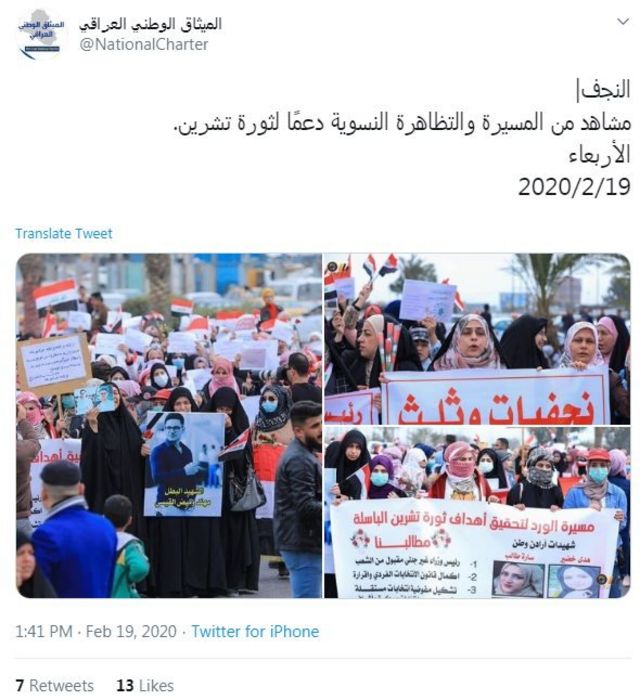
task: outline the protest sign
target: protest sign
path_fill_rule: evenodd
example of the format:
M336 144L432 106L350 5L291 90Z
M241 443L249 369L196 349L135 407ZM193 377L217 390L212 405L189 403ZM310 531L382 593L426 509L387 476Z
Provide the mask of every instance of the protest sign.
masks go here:
M258 395L256 396L252 396L242 397L242 406L247 416L249 423L252 424L255 420L258 413L259 408L260 396Z
M113 394L113 387L107 383L99 386L87 386L74 391L75 408L77 415L83 415L94 408L97 408L99 412L107 412L115 410L115 406Z
M89 313L78 311L69 311L62 314L66 319L69 329L75 330L80 329L84 331L90 331L92 323L91 315Z
M454 285L406 279L404 283L401 300L399 316L401 320L413 320L417 321L429 316L433 317L437 322L450 323L453 311L455 295L458 288Z
M97 333L94 346L97 355L104 354L115 355L118 351L118 346L123 345L125 341L122 335L117 333L112 334L110 333Z
M192 381L195 387L198 391L202 390L207 383L212 377L210 368L202 368L200 369L188 370L186 373L188 380Z
M235 361L236 356L241 354L244 348L245 342L241 339L227 339L223 340L217 340L214 344L214 354L222 357L231 361Z
M271 332L271 337L284 342L288 347L293 343L294 331L290 323L286 323L279 320L276 320Z
M120 311L113 311L109 310L107 316L107 325L112 326L120 320L125 327L126 322L132 318L132 314L128 312Z
M30 486L31 490L32 506L29 518L32 526L36 528L44 521L45 513L41 498L42 482L40 476L42 470L47 463L63 459L67 460L79 465L81 453L81 439L46 439L40 441L40 450L31 464L30 472L31 480Z
M425 597L470 598L509 597L528 598L561 597L608 597L619 529L612 508L599 512L589 508L552 511L533 508L521 512L509 506L467 501L405 498L346 502L330 508L332 542L339 596L347 598L418 598ZM572 588L564 570L568 567L590 574L591 584L587 589Z
M188 355L195 354L196 352L196 337L190 332L171 332L168 336L168 342L167 353L180 353Z
M336 278L334 275L334 284L337 294L344 296L348 300L354 301L356 297L355 284L355 278L351 277Z
M124 341L129 348L131 350L140 354L144 354L144 353L148 347L154 340L153 336L147 334L132 327L127 327L125 332Z
M274 370L278 367L277 344L277 340L259 340L257 341L248 341L244 342L240 362L240 369L257 371L262 370Z
M477 369L434 372L392 372L385 375L386 380L382 388L382 424L413 425L548 425L553 426L610 424L608 367L604 365L582 371L573 369L535 370L505 370Z
M323 510L324 524L323 531L324 545L323 549L324 553L324 574L335 574L335 569L331 533L330 510L330 503L334 500L334 496L330 492L330 490L336 482L336 468L323 468L323 490L324 494L323 505Z
M151 448L149 459L150 471L154 486L145 489L144 516L184 517L219 517L221 512L223 477L223 467L217 459L224 443L224 415L216 413L156 413L146 427L145 436Z
M46 338L17 342L17 353L18 373L21 391L30 391L39 396L69 393L85 384L91 377L90 356L85 334L75 334L67 336Z
M324 396L324 422L331 424L338 423L348 425L374 425L379 423L379 415L374 403L374 398L380 395L380 388L375 388L354 392Z

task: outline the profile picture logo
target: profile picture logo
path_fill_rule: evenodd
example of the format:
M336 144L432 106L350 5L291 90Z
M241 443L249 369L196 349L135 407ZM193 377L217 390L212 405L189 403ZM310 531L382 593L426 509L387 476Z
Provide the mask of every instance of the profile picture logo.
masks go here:
M48 59L59 54L61 49L60 43L65 26L65 22L43 9L36 9L18 25L19 35L19 48L22 54L32 60L39 60Z

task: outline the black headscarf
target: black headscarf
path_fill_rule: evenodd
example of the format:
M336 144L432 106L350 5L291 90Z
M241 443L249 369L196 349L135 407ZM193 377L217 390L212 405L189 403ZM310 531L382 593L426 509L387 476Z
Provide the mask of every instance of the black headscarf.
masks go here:
M407 328L401 324L401 328L394 367L394 371L422 371L422 365L413 340ZM353 351L347 354L351 356L347 363L351 374L357 385L367 385L366 378L366 368L367 360L360 355L359 351ZM370 374L368 388L380 387L379 376L383 370L379 352L375 352L373 363ZM383 336L386 341L387 324L391 323L397 326L398 322L393 316L384 315ZM371 320L370 316L367 320Z
M552 461L555 470L561 475L566 471L569 465L568 465L565 453L559 450L553 450L553 455L557 454L560 455L560 460L557 464L555 461Z
M349 478L362 467L368 464L371 458L367 446L367 441L363 433L356 429L353 429L347 432L339 444L339 448L334 460L334 465L336 469L336 480L342 493L353 498L359 498L361 489L361 482L356 478ZM362 449L358 460L354 461L350 461L346 455L346 450L349 445L355 443Z
M618 316L612 315L606 315L615 325L618 335L609 360L609 368L618 374L625 366L626 357L630 344L630 335L624 320Z
M57 597L55 590L50 582L39 568L36 561L34 573L28 580L22 582L18 589L19 593L23 596L29 598L53 598ZM31 544L31 539L25 534L18 530L16 533L16 553L24 544Z
M127 496L133 504L133 524L130 531L141 539L144 535L143 505L144 501L145 461L141 454L143 439L139 428L128 410L116 385L110 384L115 392L119 392L121 399L117 409L98 414L98 432L94 433L90 426L86 422L82 435L80 468L85 489L85 497L91 511L102 513L105 500L112 495L118 494Z
M163 408L163 412L171 412L175 411L175 402L180 398L186 398L189 400L191 407L191 412L194 413L200 411L193 397L190 390L185 387L181 386L173 389Z
M494 465L491 471L487 473L483 473L483 477L486 479L498 479L499 487L501 489L507 488L508 484L503 465L501 460L495 450L491 448L483 448L479 453L476 462L478 466L482 456L487 455L490 457Z
M247 415L237 394L234 390L228 387L221 387L216 390L204 409L205 412L216 412L218 408L224 407L233 410L230 416L233 432L235 437L245 431L249 426L249 421ZM226 440L229 436L225 436Z
M118 373L122 374L125 380L131 379L128 370L124 367L117 365L110 369L109 374L109 381L113 381L113 376Z
M547 359L544 354L537 346L535 342L535 336L548 325L548 321L544 318L536 318L528 314L524 314L513 321L504 332L500 340L500 348L509 368L514 369L535 369L539 367L545 369L549 367Z
M292 403L291 397L287 389L277 384L269 385L264 387L261 393L258 413L255 420L255 426L257 430L264 432L274 432L284 427L289 419ZM277 410L273 413L268 413L263 410L264 398L265 392L270 392L276 395L277 399Z
M149 377L149 381L151 385L157 390L170 388L171 384L171 380L165 363L159 361L154 363L151 367ZM166 386L161 386L155 383L154 376L154 372L158 369L162 369L169 378L169 381Z

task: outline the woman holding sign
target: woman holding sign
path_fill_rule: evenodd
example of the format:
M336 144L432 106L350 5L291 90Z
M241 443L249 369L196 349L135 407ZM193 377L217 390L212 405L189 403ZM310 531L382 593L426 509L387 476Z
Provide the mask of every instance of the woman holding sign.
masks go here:
M80 467L85 488L85 497L91 511L101 513L106 499L115 494L127 496L133 504L133 522L129 532L144 540L146 533L145 522L143 515L145 464L143 453L143 439L138 427L124 403L118 387L114 384L109 384L113 393L114 410L101 413L95 408L87 412L85 424L82 435Z
M480 501L499 502L498 498L492 494L491 488L486 480L476 467L475 454L468 442L456 441L448 446L444 453L445 468L432 485L427 496L431 498Z
M507 369L508 365L501 351L500 345L495 335L483 317L477 314L466 314L453 327L446 338L440 350L429 367L429 371L435 371L482 368Z
M553 482L554 469L553 464L553 451L547 448L539 447L530 451L526 462L527 470L527 476L512 487L507 496L507 504L523 511L526 507L537 508L546 508L552 511L556 511L562 508L564 501L562 489Z

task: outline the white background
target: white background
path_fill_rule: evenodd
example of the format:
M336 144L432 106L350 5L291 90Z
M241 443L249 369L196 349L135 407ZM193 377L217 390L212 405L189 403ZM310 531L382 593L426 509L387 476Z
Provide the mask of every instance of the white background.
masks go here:
M58 247L16 242L13 227L114 228L113 252L389 250L395 252L551 251L622 252L638 265L636 196L580 199L517 197L519 176L592 175L565 162L581 138L520 133L491 138L441 134L410 138L393 132L345 136L324 132L268 134L260 139L235 133L177 137L174 124L240 112L262 119L274 110L300 109L312 116L337 111L366 120L382 109L409 114L433 109L495 114L497 119L520 121L543 109L549 121L580 117L586 110L575 104L575 77L612 84L637 75L638 17L635 3L574 1L429 3L326 0L322 3L277 2L59 2L49 8L68 23L67 43L57 60L32 62L19 53L17 26L38 4L3 3L0 47L5 87L2 114L2 320L12 330L15 260L24 253L99 250L84 242ZM320 697L362 694L377 698L409 693L502 697L516 690L520 699L572 692L584 699L631 693L638 675L638 599L634 589L623 600L599 601L265 601L206 600L115 602L21 600L13 588L13 496L3 511L2 544L3 654L9 661L6 687L14 691L14 677L103 679L96 697L114 697L115 679L134 675L176 681L180 697L218 690L240 697ZM247 642L173 643L15 642L13 624L74 622L119 623L313 624L322 627L321 641L263 645ZM93 17L142 19L222 15L225 31L211 33L208 53L82 53L77 26ZM1 375L3 424L13 421L11 339L7 329L5 372ZM6 469L7 493L14 487L12 469ZM606 108L629 116L628 104ZM235 662L199 661L226 656ZM624 28L615 19L632 15Z

